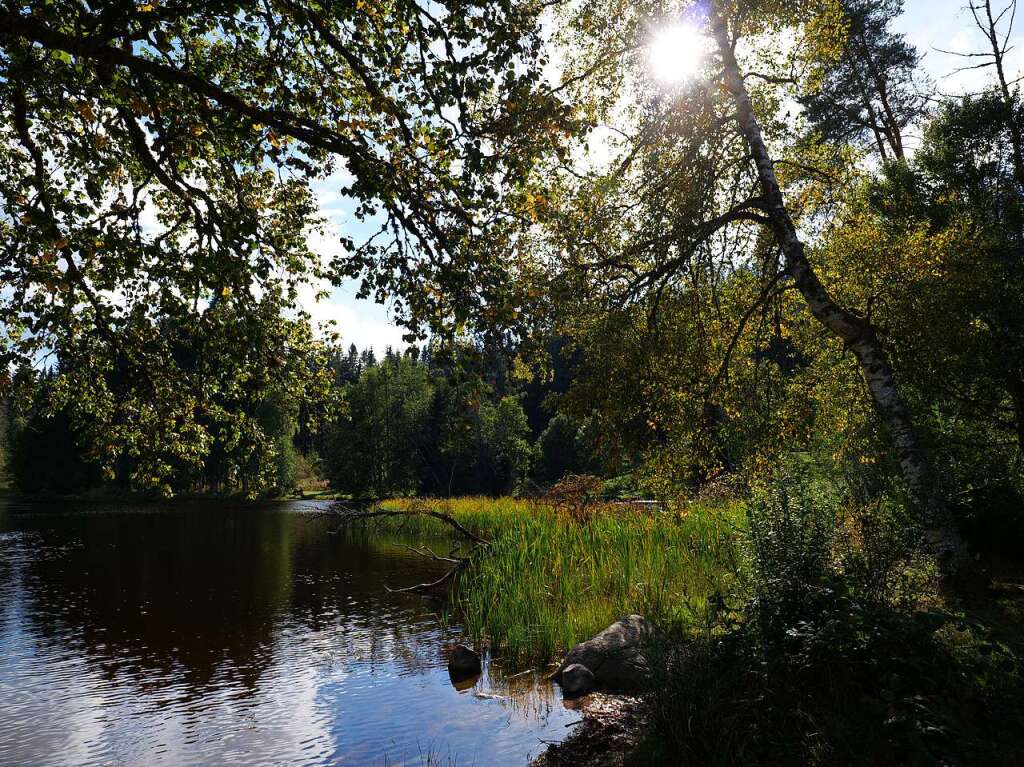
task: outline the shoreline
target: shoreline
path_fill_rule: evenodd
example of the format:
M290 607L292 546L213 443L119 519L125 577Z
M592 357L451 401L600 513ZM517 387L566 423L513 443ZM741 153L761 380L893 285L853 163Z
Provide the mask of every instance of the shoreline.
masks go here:
M577 703L583 716L566 739L558 743L549 743L545 751L530 761L529 767L622 767L628 763L644 739L646 717L643 702L638 698L627 696L598 693L592 693L580 699Z

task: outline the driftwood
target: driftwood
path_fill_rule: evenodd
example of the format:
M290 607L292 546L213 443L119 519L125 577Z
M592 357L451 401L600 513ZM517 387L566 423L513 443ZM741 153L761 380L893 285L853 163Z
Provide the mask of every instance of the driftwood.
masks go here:
M401 547L429 559L452 564L451 568L437 580L401 588L392 588L385 586L386 591L393 593L418 593L432 595L446 589L456 576L470 564L472 554L478 549L490 547L490 542L470 531L449 513L427 507L415 506L406 510L388 510L380 507L362 508L353 508L342 503L333 504L328 514L340 518L344 524L382 518L426 516L439 520L450 527L458 534L474 544L474 549L466 556L455 556L458 545L446 556L439 555L427 547L416 547L405 545Z

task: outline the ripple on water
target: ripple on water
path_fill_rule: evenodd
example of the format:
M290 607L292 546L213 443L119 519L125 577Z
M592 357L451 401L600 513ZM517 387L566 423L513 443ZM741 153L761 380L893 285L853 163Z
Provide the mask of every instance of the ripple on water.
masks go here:
M326 519L301 512L317 509L314 503L231 509L200 503L195 508L123 513L117 507L0 509L0 764L62 765L297 764L391 765L422 764L425 754L460 764L520 765L547 740L561 739L577 714L564 708L549 682L530 674L508 679L490 662L475 686L461 692L450 685L443 648L459 639L458 628L442 624L431 604L411 595L387 593L383 586L419 582L436 575L436 564L419 560L386 540L358 534L332 534Z

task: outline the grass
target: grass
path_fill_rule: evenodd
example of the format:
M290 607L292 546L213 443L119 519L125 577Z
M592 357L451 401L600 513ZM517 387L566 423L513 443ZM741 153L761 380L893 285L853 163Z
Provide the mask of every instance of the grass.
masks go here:
M472 635L500 650L510 665L551 660L628 612L643 613L667 630L650 650L658 684L646 694L649 727L633 764L1024 764L1024 665L1020 660L1024 597L1008 587L995 599L987 576L965 592L953 581L934 581L932 564L905 547L899 534L865 544L864 531L886 531L887 520L902 519L892 504L847 509L793 481L781 492L750 496L746 504L695 505L668 512L604 504L575 516L545 503L511 499L466 498L449 501L393 500L386 507L412 512L419 505L449 512L463 525L492 543L475 555L451 603ZM413 514L384 520L385 526L426 538L450 533L442 522ZM842 518L845 509L861 524L821 526L816 521ZM1024 576L1012 568L996 579L1014 584Z
M432 508L442 508L473 532L491 541L491 547L476 558L462 579L454 602L469 633L478 641L485 642L511 662L547 662L627 614L640 613L662 625L682 626L703 622L713 611L714 602L729 589L738 561L736 528L743 520L742 506L692 507L672 512L611 505L596 506L586 520L578 520L544 503L517 499L466 498L429 503ZM383 520L383 524L406 533L427 536L447 535L448 527L422 515ZM402 499L385 502L387 508L412 511L420 501Z

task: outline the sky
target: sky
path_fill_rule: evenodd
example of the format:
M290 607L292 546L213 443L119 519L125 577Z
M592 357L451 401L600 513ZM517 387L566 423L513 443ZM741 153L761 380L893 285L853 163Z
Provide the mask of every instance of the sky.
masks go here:
M942 93L974 92L986 86L992 76L991 70L978 70L956 73L955 69L971 62L940 52L936 49L965 52L983 50L985 43L965 8L967 0L905 0L905 11L896 26L924 56L922 67ZM380 354L388 346L403 348L402 330L391 322L391 314L388 308L368 300L356 299L358 284L353 282L332 290L326 300L316 301L314 287L305 288L301 297L302 304L316 322L333 321L345 344L354 343L361 348L371 346ZM363 231L352 215L353 204L338 195L339 178L329 178L317 185L316 190L323 212L329 223L329 232L309 238L311 246L324 257L340 254L339 236L343 232L358 240ZM1007 56L1007 75L1012 78L1024 71L1024 19L1020 19L1011 41L1016 47ZM1001 9L1000 0L994 0L995 7Z
M904 13L896 27L924 56L923 67L936 82L940 91L947 93L980 90L993 78L992 69L977 70L955 74L955 68L975 63L939 52L935 48L962 52L988 50L986 42L977 29L969 11L965 10L967 0L906 0ZM1024 69L1024 18L1018 18L1010 43L1016 48L1007 55L1006 69L1008 77L1013 78ZM993 8L997 12L1003 8L1008 0L993 0ZM1024 3L1019 10L1024 14Z

